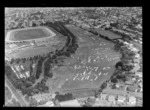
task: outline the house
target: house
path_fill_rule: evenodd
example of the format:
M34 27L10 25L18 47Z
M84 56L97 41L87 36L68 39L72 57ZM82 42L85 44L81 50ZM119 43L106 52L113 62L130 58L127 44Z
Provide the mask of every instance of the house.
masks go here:
M60 102L60 106L69 107L80 107L80 103L76 100L72 100L68 101Z
M127 86L126 91L133 92L135 92L137 88L136 86Z
M128 81L126 81L125 84L128 85L132 85L134 83L130 80Z
M11 48L14 48L18 46L16 44L12 44L8 46Z
M144 76L142 74L142 72L136 72L136 76L140 77Z
M135 105L136 103L136 98L132 96L130 96L128 101L127 104L130 105Z
M101 100L106 100L108 95L106 94L101 94L100 97Z
M20 66L23 71L24 69L23 65L22 64L21 66Z
M20 69L19 65L15 65L16 70L19 72L20 72Z
M117 100L117 102L121 103L125 103L126 97L122 95L118 95Z
M25 73L26 77L30 77L30 71L26 71Z
M53 102L51 101L47 101L49 102L45 102L47 103L43 105L39 105L38 107L51 107L55 106Z
M112 95L109 95L108 97L108 101L114 103L116 102L116 96Z

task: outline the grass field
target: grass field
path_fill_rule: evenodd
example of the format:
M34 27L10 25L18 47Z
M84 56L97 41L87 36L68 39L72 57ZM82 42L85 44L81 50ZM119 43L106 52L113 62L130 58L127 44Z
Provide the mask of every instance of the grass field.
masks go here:
M10 40L15 41L25 40L34 39L40 38L47 37L51 35L48 31L43 28L37 28L33 29L29 29L23 30L14 31L11 35Z
M51 47L47 46L49 47L43 46L45 47L41 47L35 48L31 47L24 49L20 51L15 51L8 55L9 57L14 58L22 58L33 57L33 56L45 54L51 51L55 50L55 48L53 48L50 46Z

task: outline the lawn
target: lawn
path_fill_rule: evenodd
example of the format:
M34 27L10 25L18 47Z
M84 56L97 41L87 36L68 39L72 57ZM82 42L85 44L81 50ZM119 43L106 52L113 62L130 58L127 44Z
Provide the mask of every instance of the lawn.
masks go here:
M54 48L50 47L48 47L44 46L46 47L41 47L35 48L31 47L18 51L13 52L7 56L14 58L24 58L33 57L33 56L45 54L49 52L54 50Z

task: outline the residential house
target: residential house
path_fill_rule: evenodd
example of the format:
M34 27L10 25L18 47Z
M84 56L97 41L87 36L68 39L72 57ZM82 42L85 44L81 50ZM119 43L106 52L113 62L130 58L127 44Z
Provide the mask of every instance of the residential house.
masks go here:
M106 100L108 96L107 94L101 94L100 97L101 100Z
M125 103L126 97L122 95L118 95L117 100L118 103Z
M136 98L134 96L130 96L128 101L127 104L130 105L135 105L136 103Z
M49 102L45 102L47 103L43 105L39 105L38 107L51 107L55 106L53 102L51 101L47 101Z
M129 86L131 85L127 86L126 91L131 92L135 92L137 88L136 86Z
M116 102L116 96L114 95L109 95L108 97L108 101L113 103L114 105Z
M60 106L69 107L80 107L80 103L76 100L72 100L68 101L60 102Z

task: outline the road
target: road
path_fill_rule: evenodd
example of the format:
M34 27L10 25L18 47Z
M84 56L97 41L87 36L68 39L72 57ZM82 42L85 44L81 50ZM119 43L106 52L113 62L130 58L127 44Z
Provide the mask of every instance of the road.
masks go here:
M5 80L7 84L13 93L14 95L19 101L23 107L26 106L27 106L27 104L16 91L16 90L6 76L5 75Z

